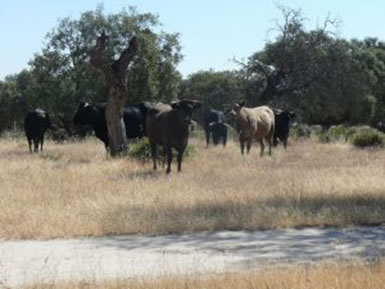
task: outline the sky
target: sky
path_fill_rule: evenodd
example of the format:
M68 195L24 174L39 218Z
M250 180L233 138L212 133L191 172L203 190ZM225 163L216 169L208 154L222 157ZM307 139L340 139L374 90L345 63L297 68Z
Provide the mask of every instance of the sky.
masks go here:
M46 34L58 25L60 19L67 17L77 20L82 12L96 9L99 4L103 5L106 13L116 13L121 11L124 7L135 6L140 14L150 12L159 16L163 31L170 33L180 33L180 41L184 58L178 68L184 77L201 70L210 70L219 71L239 68L232 59L246 60L249 56L263 48L267 41L273 41L276 22L282 23L282 14L276 5L279 5L302 11L302 15L307 18L306 25L309 30L321 25L328 15L332 18L338 18L340 22L337 35L342 38L349 39L353 38L362 39L366 37L376 37L385 42L385 1L381 0L262 0L196 0L192 1L182 0L107 0L67 0L63 1L41 0L0 0L0 33L1 37L0 56L0 80L4 80L5 75L15 74L28 67L28 61L45 46Z

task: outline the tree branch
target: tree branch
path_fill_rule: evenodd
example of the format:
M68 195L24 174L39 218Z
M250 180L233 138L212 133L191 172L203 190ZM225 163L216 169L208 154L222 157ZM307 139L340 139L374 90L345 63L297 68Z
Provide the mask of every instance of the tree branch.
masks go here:
M103 31L101 35L97 38L96 44L94 50L92 51L90 61L92 65L99 69L103 71L108 82L109 81L111 80L112 75L111 67L106 54L106 42L108 39L108 35L107 37L104 31Z
M121 54L118 60L117 60L112 64L112 68L113 72L119 75L123 75L126 74L126 71L129 64L132 60L136 53L138 48L137 40L137 36L133 36L130 41L128 46Z

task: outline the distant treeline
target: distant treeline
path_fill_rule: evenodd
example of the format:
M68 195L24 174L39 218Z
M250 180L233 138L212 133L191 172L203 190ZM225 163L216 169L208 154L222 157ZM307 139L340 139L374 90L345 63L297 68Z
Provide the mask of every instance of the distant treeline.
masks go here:
M372 38L347 40L335 36L332 32L336 28L332 19L326 19L322 27L311 30L306 29L301 12L280 7L284 20L276 28L277 33L274 39L266 43L263 49L254 53L244 61L234 59L239 65L239 69L232 71L200 71L183 79L176 67L183 57L178 35L159 31L159 18L151 13L140 13L132 6L116 14L105 14L101 6L94 11L86 11L77 19L64 18L47 36L45 47L30 60L28 68L17 74L8 76L0 84L0 131L21 125L26 112L33 108L39 107L49 112L55 127L71 129L72 118L80 101L103 102L107 99L108 89L103 75L90 64L89 57L98 35L103 31L109 36L109 52L111 56L117 55L133 35L138 36L139 46L138 54L129 69L127 103L135 103L143 100L168 102L173 99L193 98L202 101L203 109L196 116L199 122L202 112L210 107L226 110L229 104L245 99L248 106L265 104L295 111L300 121L325 127L337 124L355 125L362 124L381 127L385 119L385 42Z

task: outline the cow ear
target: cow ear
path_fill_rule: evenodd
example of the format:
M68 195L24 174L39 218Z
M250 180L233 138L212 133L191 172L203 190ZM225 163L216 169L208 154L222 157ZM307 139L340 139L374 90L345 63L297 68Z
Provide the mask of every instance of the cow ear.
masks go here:
M242 101L238 103L239 107L244 107L245 103L245 101Z

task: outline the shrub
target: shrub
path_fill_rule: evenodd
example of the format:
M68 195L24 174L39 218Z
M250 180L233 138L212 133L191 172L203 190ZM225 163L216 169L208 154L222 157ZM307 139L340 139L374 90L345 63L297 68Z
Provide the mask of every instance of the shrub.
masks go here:
M147 161L151 159L151 148L149 142L147 138L144 138L140 140L131 145L129 150L128 155L132 157L143 161ZM185 159L191 157L196 154L196 150L194 146L192 145L188 145L184 153L183 158ZM158 146L158 158L162 158L163 156L163 148L160 146ZM176 152L177 151L173 150L173 158L175 161L176 157Z
M385 141L384 134L377 130L372 128L365 128L357 131L352 137L352 144L358 147L362 148L374 146L384 146Z
M312 132L310 126L303 124L294 123L291 129L291 134L294 138L298 139L299 138L308 138L310 137Z
M320 142L325 143L337 141L347 141L348 139L347 135L348 133L349 128L348 128L343 125L332 125L328 130L324 130L319 133L318 135Z

